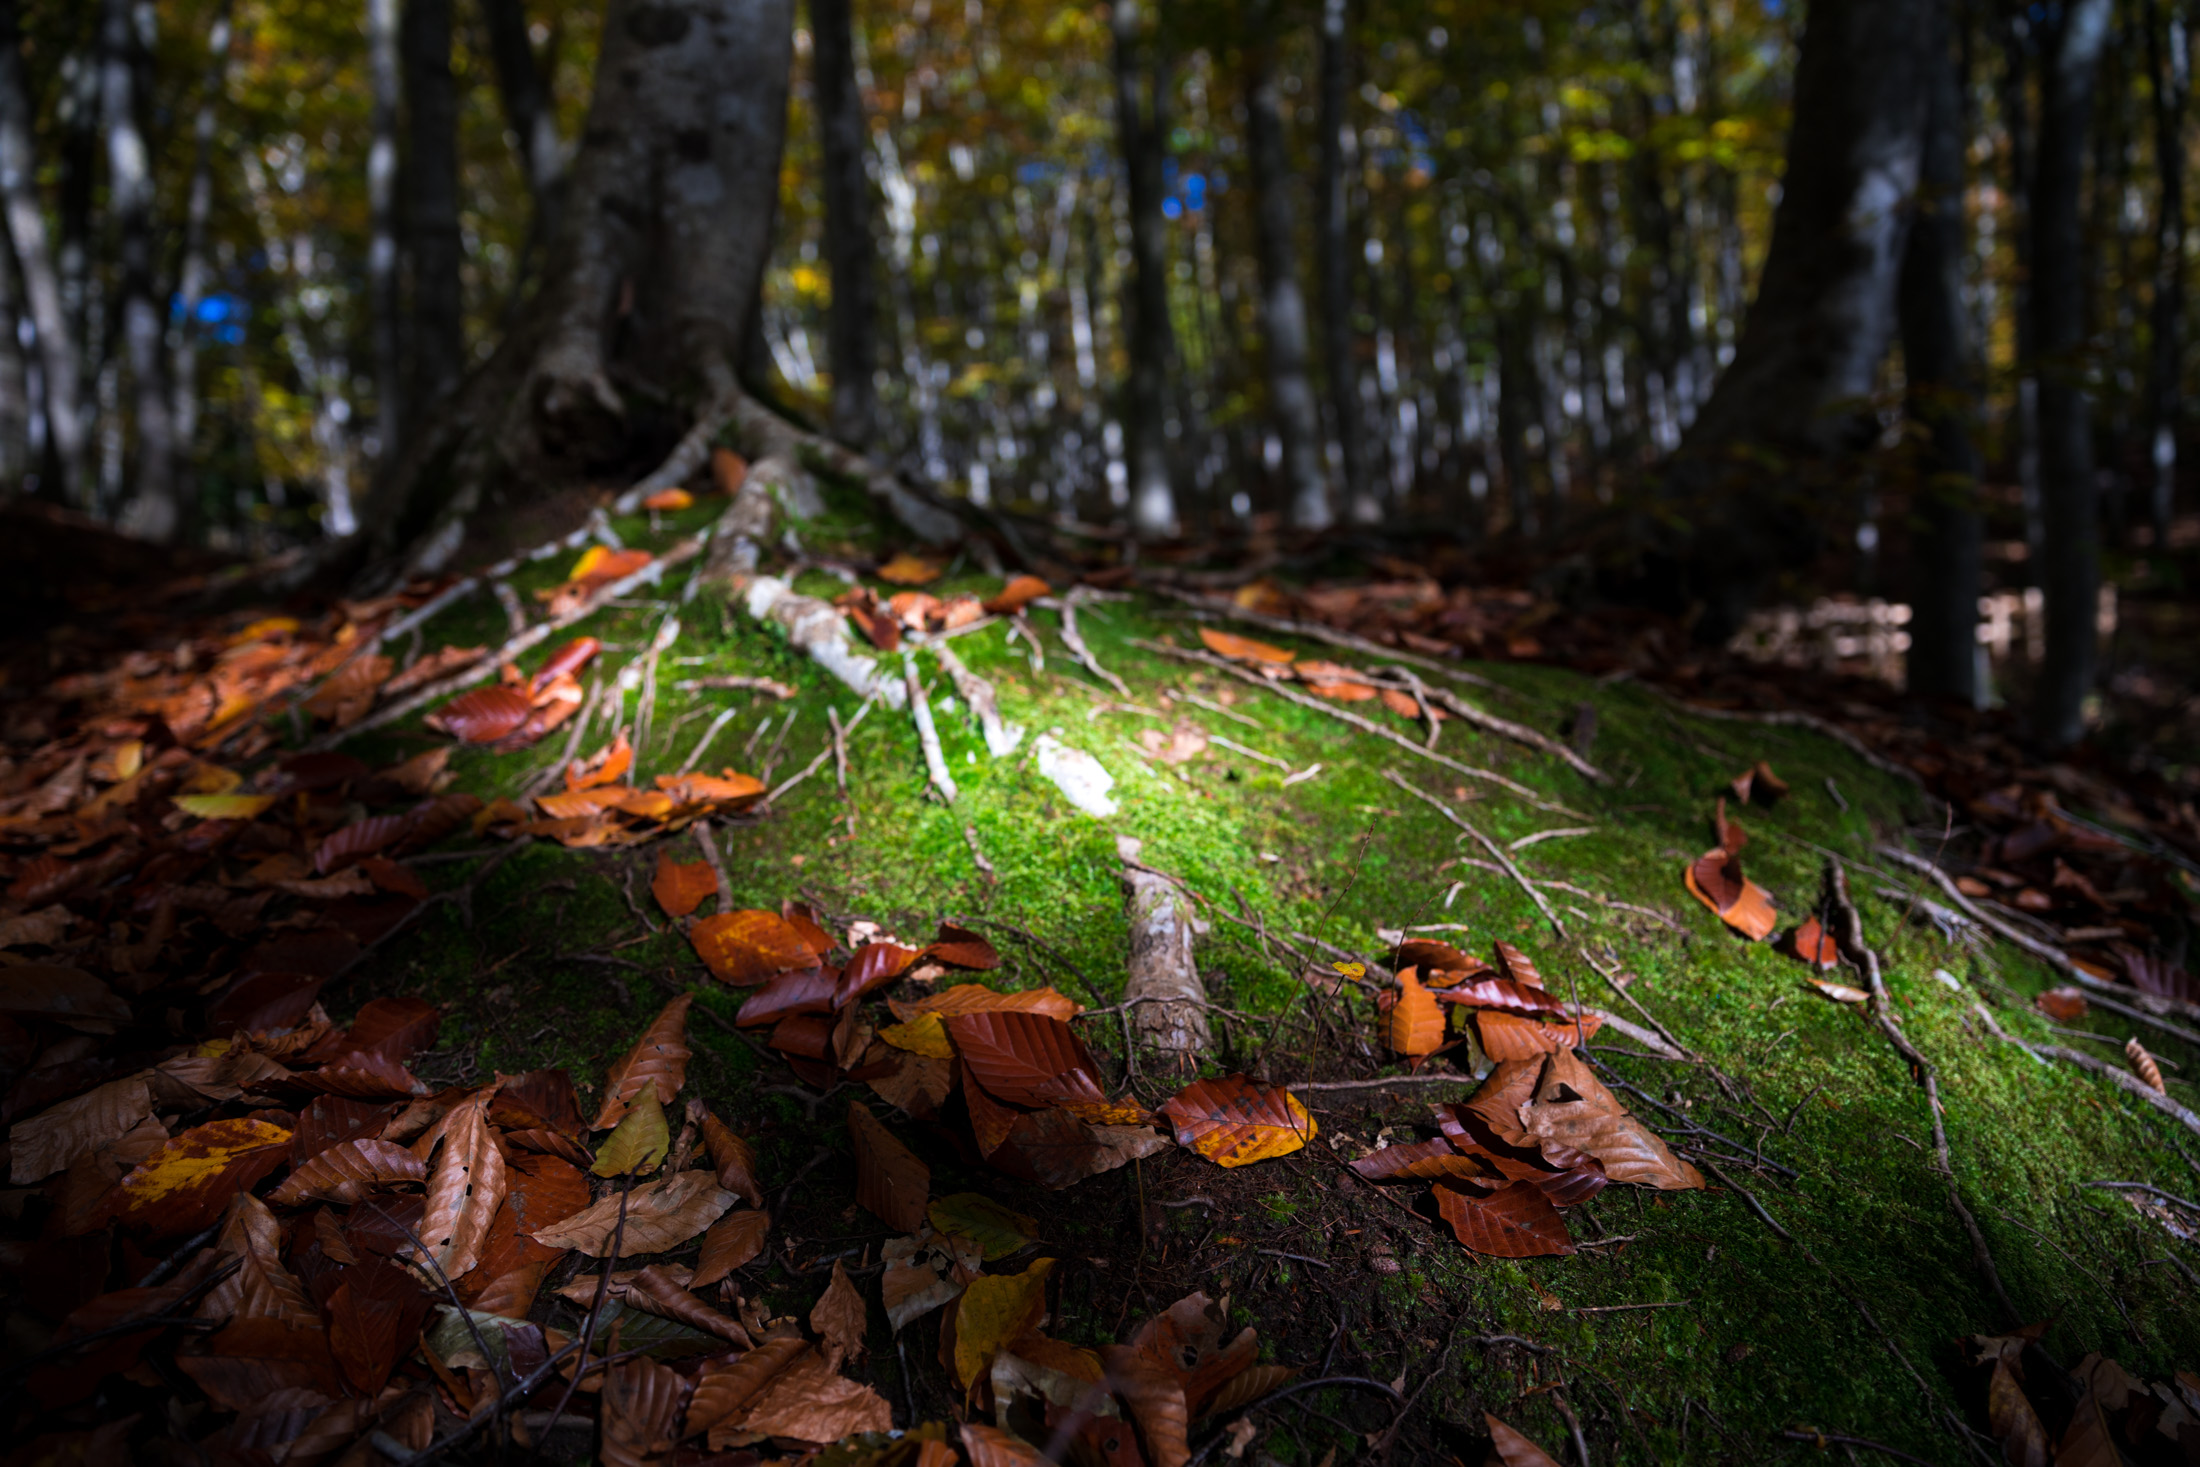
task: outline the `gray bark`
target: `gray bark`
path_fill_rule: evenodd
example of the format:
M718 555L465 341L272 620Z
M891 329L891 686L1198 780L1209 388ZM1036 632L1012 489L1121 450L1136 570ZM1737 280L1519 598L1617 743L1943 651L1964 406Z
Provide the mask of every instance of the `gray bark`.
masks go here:
M531 41L524 0L480 0L491 60L507 122L536 208L532 232L537 237L546 235L555 227L557 200L565 169L565 148L559 133L550 87Z
M2010 194L2016 276L2011 289L2017 378L2012 414L2017 476L2022 499L2029 574L2036 578L2042 558L2044 535L2041 518L2038 425L2036 321L2031 306L2032 243L2031 230L2034 171L2031 107L2027 86L2029 68L2024 39L2005 17L2001 37L2004 52L1999 111L2008 142L2009 174L2005 182Z
M406 0L401 28L401 43L407 146L403 168L405 240L411 287L406 417L418 423L451 391L466 369L462 281L463 249L459 221L456 96L450 68L452 41L452 0Z
M1210 1031L1206 1010L1206 994L1194 960L1192 914L1186 894L1170 879L1127 863L1137 860L1140 842L1128 837L1118 837L1118 849L1126 864L1122 872L1129 934L1124 1001L1135 1005L1130 1012L1130 1027L1137 1041L1159 1052L1166 1067L1188 1072L1210 1045Z
M878 295L873 266L872 200L866 168L867 136L857 72L851 0L809 0L813 48L814 103L819 125L825 217L824 239L831 281L828 351L832 385L831 424L835 436L852 445L862 445L877 432L879 414L875 384Z
M2054 744L2074 743L2083 734L2083 704L2096 672L2100 534L2087 393L2082 373L2088 283L2084 277L2081 197L2094 85L2108 30L2111 0L2069 0L2054 24L2043 27L2037 174L2033 195L2031 304L2041 368L2039 407L2041 489L2044 542L2040 580L2046 603L2046 655L2037 692L2036 731Z
M28 96L24 85L16 0L0 0L0 206L21 278L23 302L35 329L47 439L59 472L61 497L81 505L87 493L87 436L79 392L82 368L77 336L66 310L36 183L37 168Z
M31 408L26 364L17 330L22 308L16 273L4 242L0 240L0 495L12 495L22 490L31 465Z
M1981 581L1981 525L1976 498L1981 467L1972 436L1978 390L1974 353L1961 292L1965 239L1963 208L1965 141L1960 64L1947 32L1947 0L1933 0L1931 22L1936 29L1920 187L1903 260L1898 299L1910 416L1926 430L1917 491L1922 531L1918 541L1907 679L1910 691L1927 696L1977 702L1977 602Z
M366 169L369 216L368 307L376 389L376 421L381 462L385 469L398 461L404 446L405 429L397 210L400 81L398 0L366 0L371 97L370 140Z
M1308 328L1306 303L1299 279L1295 246L1296 222L1284 129L1279 106L1271 36L1276 20L1272 4L1254 7L1254 34L1245 41L1248 163L1255 199L1261 275L1264 354L1271 421L1282 445L1282 462L1290 522L1299 529L1327 529L1334 520L1320 454L1320 414L1308 372Z
M156 542L172 541L182 529L182 509L175 488L175 445L165 359L165 312L155 296L153 218L154 188L147 145L137 119L137 52L132 0L104 0L101 91L109 170L108 203L116 234L123 341L132 386L137 448L133 485L118 517L123 530Z
M721 411L737 392L735 368L768 252L784 132L792 38L791 0L611 0L604 26L592 103L540 284L487 364L415 436L396 472L377 487L366 520L380 545L406 549L405 567L438 569L457 553L474 512L574 475L664 454L685 426L644 418L612 386L613 365L661 402Z
M179 481L189 484L200 408L196 370L198 362L196 316L207 290L206 239L213 198L212 164L217 110L224 99L232 34L229 5L225 2L216 14L208 32L208 65L204 88L193 122L194 156L187 196L183 246L178 270L177 301L180 323L174 334L171 365L174 429L179 458Z
M2166 546L2174 505L2184 345L2185 274L2184 121L2191 88L2190 42L2183 0L2170 0L2166 15L2161 0L2145 0L2145 19L2158 192L2155 276L2151 304L2151 346L2147 392L2147 422L2152 474L2147 510L2157 553Z
M90 453L99 414L92 399L91 384L102 368L108 345L93 267L94 200L101 148L101 50L104 27L96 10L90 15L91 44L65 58L55 113L59 142L60 179L57 201L57 274L68 339L76 344L78 375L67 387L84 434L84 471L78 480L77 507L91 513L102 509L99 486L94 481Z
M1348 0L1323 0L1319 58L1319 118L1317 255L1321 290L1323 372L1342 469L1340 501L1358 509L1366 500L1365 454L1355 375L1352 318L1352 262L1349 250L1349 198L1346 165L1352 146L1349 112Z
M1811 466L1838 459L1868 441L1870 425L1852 404L1867 394L1896 325L1895 288L1921 159L1929 50L1915 22L1915 0L1817 0L1811 5L1795 71L1793 118L1768 255L1733 358L1682 443L1671 480L1705 525L1686 555L1685 592L1698 606L1698 637L1721 642L1738 628L1744 611L1768 577L1806 562L1818 550L1817 507L1823 486L1811 483ZM1762 455L1768 452L1789 464L1784 494L1768 488Z
M1159 47L1142 45L1143 18L1137 0L1116 0L1112 13L1119 145L1126 164L1133 261L1124 313L1129 325L1129 374L1124 393L1132 526L1140 536L1170 536L1179 529L1166 437L1166 378L1174 343L1167 302L1167 239L1162 207L1164 161L1169 127L1169 78Z

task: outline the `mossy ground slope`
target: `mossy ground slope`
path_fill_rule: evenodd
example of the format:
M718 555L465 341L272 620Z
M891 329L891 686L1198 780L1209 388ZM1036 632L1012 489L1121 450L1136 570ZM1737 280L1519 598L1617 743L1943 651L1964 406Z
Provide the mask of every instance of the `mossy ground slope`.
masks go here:
M1375 1140L1428 1135L1427 1101L1464 1091L1311 1093L1326 1134L1299 1156L1227 1173L1183 1152L1048 1195L970 1165L947 1136L901 1127L934 1168L934 1191L983 1190L1039 1217L1060 1285L1053 1333L1095 1344L1196 1287L1231 1299L1270 1357L1424 1391L1393 1460L1465 1459L1486 1408L1560 1452L1573 1413L1596 1461L1765 1461L1810 1449L1778 1439L1798 1425L1865 1436L1937 1462L1977 1456L1947 1429L1948 1413L1984 1425L1963 1387L1958 1338L2002 1326L1934 1167L1924 1095L1864 1017L1809 990L1796 960L1731 936L1681 889L1681 868L1708 845L1711 802L1737 771L1767 759L1794 790L1776 809L1747 811L1749 871L1792 920L1815 904L1825 849L1842 854L1909 1037L1939 1068L1957 1181L2025 1318L2054 1321L2046 1346L2066 1362L2098 1349L2153 1379L2200 1360L2190 1249L2092 1181L2137 1179L2188 1195L2199 1182L2166 1121L2090 1075L2042 1065L1986 1036L1971 1007L1989 1001L2012 1033L2046 1036L2027 1002L2047 976L2008 948L1971 946L1919 919L1909 884L1870 869L1874 841L1937 841L1917 792L1814 733L1690 718L1645 689L1536 666L1474 666L1501 691L1465 689L1495 711L1550 732L1589 704L1604 787L1531 750L1448 723L1439 749L1531 787L1566 816L1137 642L1197 645L1196 623L1164 602L1088 604L1079 621L1098 660L1128 682L1141 713L1074 663L1048 610L1031 613L1047 651L1043 670L996 625L955 642L1028 736L1016 755L993 760L937 665L920 653L960 798L951 808L930 797L912 720L876 707L849 741L845 801L830 761L757 822L716 828L739 906L772 906L792 894L913 938L947 915L998 923L1002 985L1050 982L1095 1007L1114 1001L1127 948L1117 836L1225 913L1381 959L1376 929L1444 921L1461 947L1520 944L1561 992L1631 1015L1583 954L1630 976L1629 992L1737 1086L1730 1096L1704 1068L1642 1057L1614 1034L1594 1046L1608 1073L1672 1108L1621 1097L1660 1129L1699 1125L1788 1170L1721 1164L1798 1242L1782 1242L1734 1189L1661 1195L1615 1186L1569 1216L1579 1254L1515 1262L1470 1255L1410 1203L1343 1179L1338 1165ZM435 1081L557 1063L591 1083L671 992L698 989L693 1080L720 1111L758 1134L774 1185L803 1176L779 1206L773 1254L749 1272L775 1311L809 1306L833 1254L868 1249L885 1235L853 1202L839 1094L822 1106L728 1023L738 998L712 981L646 891L657 850L574 852L531 846L382 953L342 1002L401 987L450 1004L442 1050L421 1067ZM737 608L672 587L597 626L613 673L674 613L683 633L663 664L644 776L676 768L729 696L745 702L701 760L784 779L827 747L827 707L848 719L858 701ZM1383 1073L1375 1016L1364 999L1310 994L1254 929L1216 919L1199 952L1219 1016L1215 1065L1290 1081ZM1259 1450L1287 1463L1350 1460L1391 1417L1380 1395L1338 1386L1266 1412ZM896 1405L937 1418L952 1404L929 1322L892 1341L875 1315L873 1370ZM1550 890L1570 938L1559 942L1517 885L1461 858L1485 854L1385 772L1441 798L1501 845L1559 826L1591 831L1522 846L1519 865ZM1029 736L1048 731L1106 765L1122 808L1107 820L1080 814L1033 767ZM1174 768L1132 751L1138 733L1182 719L1314 776L1285 785L1285 771L1218 745ZM556 737L525 755L459 754L459 787L510 795L555 756ZM795 699L673 687L714 673L773 677L797 687ZM436 640L493 640L501 622L486 604L434 627ZM375 738L384 754L416 751L429 735L399 729ZM1105 1018L1082 1027L1112 1063L1121 1031ZM954 573L935 593L999 583ZM426 869L448 884L473 868L456 861ZM830 596L840 583L813 571L802 588ZM1149 1103L1172 1087L1141 1077Z

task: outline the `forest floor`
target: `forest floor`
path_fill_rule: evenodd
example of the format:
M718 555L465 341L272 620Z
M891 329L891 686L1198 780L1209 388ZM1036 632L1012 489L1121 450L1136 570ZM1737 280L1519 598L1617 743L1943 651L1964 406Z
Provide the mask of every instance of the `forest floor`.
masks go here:
M57 796L39 751L131 740L159 747L112 681L59 689L51 673L122 668L144 707L179 705L206 669L171 649L306 645L313 619L271 624L269 607L187 625L153 608L39 649L48 678L27 687L19 647L9 734L15 796L4 934L19 966L107 973L108 1035L74 1034L63 1015L10 999L14 1121L173 1056L242 1051L207 1013L273 1057L274 1079L162 1099L149 1145L99 1135L27 1178L20 1133L9 1355L38 1366L13 1461L407 1459L514 1392L543 1341L581 1332L599 1264L559 1251L529 1316L545 1327L490 1361L402 1342L378 1380L339 1412L343 1390L304 1376L255 1377L291 1392L275 1409L180 1363L207 1349L203 1317L58 1383L108 1290L187 1275L176 1245L213 1246L318 1297L332 1211L282 1213L280 1247L247 1236L229 1193L278 1187L288 1152L255 1170L228 1157L188 1227L124 1198L171 1140L239 1117L302 1127L329 1095L419 1113L422 1160L497 1076L563 1070L586 1111L617 1087L629 1047L682 995L695 1097L753 1145L769 1243L718 1294L752 1333L806 1318L898 1426L992 1417L941 1315L893 1328L881 1310L881 1248L908 1229L858 1204L864 1103L927 1167L934 1201L978 1193L1022 1217L986 1277L1020 1277L1045 1258L1044 1336L1088 1351L1202 1291L1258 1333L1259 1358L1328 1382L1195 1421L1194 1460L1481 1462L1492 1449L1484 1413L1581 1462L1789 1461L1830 1449L1918 1462L1993 1461L2013 1427L1967 1340L2040 1324L2014 1350L2048 1439L2066 1439L2094 1354L2147 1381L2200 1383L2200 1046L2167 1035L2161 1006L2040 1008L2072 975L1950 910L1953 898L1883 847L1960 869L1985 862L1979 821L1815 728L1710 717L1639 679L1498 661L1422 671L1434 686L1575 748L1605 774L1448 719L1434 752L1499 778L1462 773L1423 754L1424 726L1375 700L1291 702L1284 684L1182 656L1222 629L1367 671L1381 659L1245 624L1137 589L1074 604L1090 662L1063 643L1058 597L950 643L1026 733L996 758L933 653L914 650L956 796L937 795L909 712L872 705L723 596L638 586L518 660L530 675L568 634L601 639L583 683L634 671L571 751L568 728L524 749L459 745L414 715L341 742L376 770L449 750L445 790L483 800L486 829L392 848L369 882L272 858L305 855L381 807L340 781L326 810L310 778L283 785L278 762L329 726L269 701L268 735L242 737L223 706L183 737L159 809L98 799L99 768ZM1304 1147L1227 1169L1191 1146L1167 1146L1058 1190L989 1167L944 1108L925 1122L880 1103L847 1053L788 1066L776 1030L735 1024L755 991L721 981L689 930L716 913L800 904L843 952L879 935L922 948L943 921L988 940L998 967L930 975L944 989L1050 987L1089 1010L1075 1027L1110 1097L1158 1108L1191 1077L1126 1067L1123 842L1176 882L1205 923L1197 953L1214 1045L1198 1072L1291 1086L1319 1127ZM1403 929L1510 970L1509 943L1560 998L1615 1017L1580 1046L1596 1076L1708 1185L1674 1190L1616 1184L1563 1211L1572 1252L1499 1258L1455 1242L1421 1182L1369 1184L1347 1168L1381 1146L1438 1135L1431 1104L1475 1094L1477 1052L1463 1044L1409 1064L1379 1008ZM1748 940L1687 891L1722 796L1783 931L1816 914L1838 862L1883 970L1886 1016L1933 1068L1954 1193L1973 1218L2016 1316L1978 1268L1937 1147L1920 1079L1848 966L1821 973L1774 942ZM636 738L630 784L687 768L738 771L778 790L764 803L655 836L644 822L530 827L499 801L557 789L617 728ZM372 1002L425 999L441 1010L431 1044L402 1061L409 1089L311 1081ZM544 1390L520 1434L563 1459L672 1461L620 1442L634 1382L583 1395L551 1429ZM99 830L119 814L178 847L190 830L292 823L164 876L148 833L124 896L119 867L72 888L56 872L98 861ZM852 517L807 529L799 590L830 600L897 549ZM2134 1460L2189 1461L2177 1386L2113 1399ZM275 890L224 936L154 895L163 881ZM487 595L452 606L408 654L493 646L516 624ZM1045 735L1105 766L1116 810L1077 809L1033 751ZM676 921L651 893L663 861L717 863L723 888ZM182 790L279 795L257 814L190 822L165 809ZM624 543L663 550L715 512L699 504L617 523ZM2155 1105L2102 1072L2139 1037L2169 1071ZM522 567L508 579L523 617L566 581L578 549ZM256 965L333 979L234 994L248 941L289 941ZM853 1341L812 1313L843 1272L868 1300ZM992 597L1000 578L958 561L922 586ZM1767 808L1732 783L1762 760L1788 792ZM729 1437L743 1460L789 1455L787 1431ZM2194 901L2189 862L2158 863L2157 884ZM661 1350L690 1382L711 1338ZM172 1323L199 1303L95 1317ZM656 1260L695 1266L695 1233ZM1401 737L1379 737L1333 716L1342 709ZM6 925L64 908L58 929Z

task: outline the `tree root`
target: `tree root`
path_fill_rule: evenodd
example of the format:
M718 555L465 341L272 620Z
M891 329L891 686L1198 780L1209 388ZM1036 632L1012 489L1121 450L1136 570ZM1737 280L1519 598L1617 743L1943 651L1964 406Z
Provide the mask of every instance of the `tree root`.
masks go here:
M2200 1115L2165 1094L2157 1091L2123 1067L2064 1046L2032 1043L2015 1038L2000 1027L1983 1003L1974 1003L1973 1009L1995 1038L2018 1048L2044 1063L2046 1059L2058 1059L2101 1075L2180 1123L2200 1136Z
M2023 1317L2007 1291L1977 1220L1963 1199L1953 1170L1935 1066L1909 1041L1893 1015L1878 954L1864 941L1860 916L1852 900L1844 870L1837 861L1828 860L1825 870L1826 899L1832 911L1835 941L1844 956L1866 977L1874 1023L1911 1067L1912 1075L1925 1093L1930 1114L1937 1167L1946 1182L1949 1204L1970 1242L1975 1266L2001 1305L2009 1325L2021 1324Z
M1138 842L1127 837L1118 837L1129 932L1124 1002L1140 1006L1131 1020L1137 1039L1162 1054L1165 1062L1188 1072L1209 1047L1211 1036L1206 1016L1207 996L1193 957L1193 923L1178 881L1137 864Z

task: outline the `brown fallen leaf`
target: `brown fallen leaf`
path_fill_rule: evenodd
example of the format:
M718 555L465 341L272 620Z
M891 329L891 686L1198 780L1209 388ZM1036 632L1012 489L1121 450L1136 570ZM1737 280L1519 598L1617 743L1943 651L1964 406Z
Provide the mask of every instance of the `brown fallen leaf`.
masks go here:
M812 1347L798 1336L777 1336L768 1338L724 1367L706 1370L699 1380L689 1407L684 1435L690 1437L736 1427L745 1411L779 1375L800 1358L813 1354Z
M1094 1058L1065 1021L1034 1013L994 1011L958 1015L946 1020L947 1031L969 1074L995 1098L1015 1105L1040 1106L1105 1102Z
M1476 1027L1485 1051L1494 1060L1522 1059L1572 1046L1580 1040L1594 1038L1604 1022L1601 1014L1585 1013L1577 1020L1573 1018L1544 1022L1509 1013L1486 1010L1476 1016Z
M1291 662L1296 654L1281 648L1237 635L1201 626L1199 633L1202 643L1211 651L1220 656L1234 660L1282 665Z
M2082 989L2064 986L2044 991L2036 997L2035 1004L2044 1014L2060 1023L2071 1024L2085 1017L2090 1007Z
M1003 993L976 982L952 986L919 1000L905 1001L889 998L888 1005L896 1017L906 1023L922 1013L936 1014L944 1020L967 1014L985 1012L1030 1012L1065 1021L1082 1012L1082 1005L1049 987Z
M1560 1049L1547 1058L1533 1096L1519 1107L1519 1123L1531 1138L1558 1143L1597 1158L1611 1180L1664 1189L1701 1189L1706 1183L1693 1165L1675 1156L1657 1135L1626 1111L1572 1049Z
M506 1164L497 1137L486 1116L492 1093L484 1090L455 1107L442 1123L442 1137L427 1175L426 1209L415 1230L426 1250L425 1258L446 1278L455 1279L478 1265L494 1218L507 1193Z
M652 894L669 917L679 918L691 915L703 901L718 893L716 874L707 862L675 863L667 851L660 854L651 885Z
M959 1426L958 1431L972 1467L1042 1467L1049 1461L1036 1448L1002 1430L977 1422L966 1422ZM942 1444L926 1442L925 1447L941 1446L944 1452L938 1461L949 1463L954 1461L953 1451ZM915 1467L931 1467L921 1457Z
M982 603L983 611L995 615L1012 615L1022 610L1032 601L1052 594L1052 589L1048 582L1036 575L1018 574L1007 581L1000 592Z
M1817 917L1813 916L1807 918L1790 933L1786 941L1787 952L1821 972L1838 967L1840 960L1838 948L1832 936L1825 932Z
M816 966L820 958L798 930L778 914L754 909L717 913L696 923L689 933L691 943L716 978L739 987L760 984L781 972Z
M848 1124L854 1146L857 1172L856 1201L898 1232L912 1233L925 1226L930 1177L929 1169L858 1101L849 1101Z
M219 1218L233 1196L252 1187L290 1157L292 1130L263 1119L240 1118L213 1121L178 1134L120 1179L101 1207L99 1221L109 1217L161 1237L195 1233Z
M15 1123L8 1133L11 1146L11 1182L18 1186L40 1181L105 1143L129 1131L153 1113L152 1095L145 1078L135 1076L105 1084Z
M685 1171L633 1188L627 1200L622 1254L643 1255L667 1251L702 1232L739 1199L718 1187L710 1173ZM531 1234L546 1246L573 1249L592 1257L603 1257L618 1225L620 1198L616 1192L555 1224Z
M1437 1000L1419 981L1417 971L1409 968L1398 972L1398 988L1386 1018L1385 1037L1387 1045L1393 1052L1410 1057L1422 1057L1433 1053L1445 1043L1445 1023L1443 1011Z
M1562 1218L1546 1193L1532 1183L1519 1180L1488 1190L1464 1183L1439 1183L1434 1190L1438 1210L1461 1244L1474 1252L1503 1257L1560 1256L1575 1252Z
M603 1130L615 1126L646 1084L653 1084L659 1104L670 1104L684 1084L686 1065L692 1053L686 1041L686 1021L694 996L685 993L666 1004L633 1048L610 1070L605 1087L605 1099L590 1129Z
M1177 1144L1193 1149L1222 1167L1230 1168L1296 1152L1317 1132L1317 1124L1301 1102L1285 1088L1259 1085L1244 1074L1195 1081L1164 1103L1160 1110L1173 1127Z
M679 1412L689 1394L688 1382L670 1367L645 1357L621 1361L608 1369L602 1386L599 1461L606 1467L657 1467L669 1457Z
M912 586L924 585L936 580L945 572L944 563L902 550L881 565L875 573L878 578L893 584Z
M1486 1427L1491 1435L1494 1455L1501 1467L1560 1467L1559 1463L1528 1438L1486 1411L1484 1417Z
M1778 920L1768 892L1743 875L1738 855L1723 847L1705 853L1684 870L1684 884L1693 895L1735 931L1752 941L1761 941L1771 934Z
M761 1254L769 1234L770 1218L768 1213L755 1209L727 1211L705 1232L690 1286L700 1290L720 1281Z
M371 1193L400 1184L423 1182L427 1167L407 1148L384 1140L360 1138L338 1143L298 1166L268 1197L278 1205L295 1205L312 1199L346 1205L358 1203Z
M828 1288L810 1312L809 1322L812 1329L822 1337L824 1357L828 1368L837 1369L843 1361L861 1361L866 1352L867 1309L864 1298L848 1278L841 1262L836 1259Z
M2151 1088L2158 1093L2166 1094L2166 1085L2158 1064L2152 1055L2137 1037L2127 1039L2125 1050L2134 1072Z
M823 1358L813 1353L797 1359L776 1377L742 1419L743 1429L763 1435L828 1444L862 1432L882 1432L892 1429L892 1407L871 1387L838 1375Z

